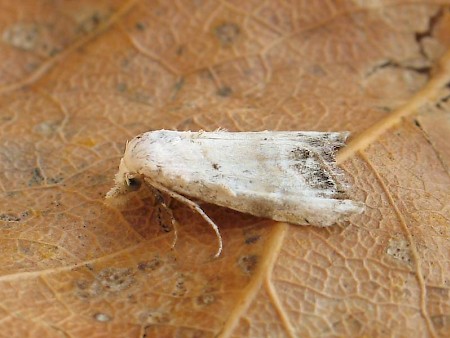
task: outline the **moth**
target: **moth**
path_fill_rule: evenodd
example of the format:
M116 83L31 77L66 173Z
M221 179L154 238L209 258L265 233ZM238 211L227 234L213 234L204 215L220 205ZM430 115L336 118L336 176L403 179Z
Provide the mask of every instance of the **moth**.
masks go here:
M159 130L140 134L126 144L126 149L115 177L115 185L106 195L106 199L115 199L139 188L143 181L160 193L164 193L186 205L199 214L215 231L218 241L217 257L221 254L223 246L219 229L215 222L202 210L196 200L214 204L257 216L290 223L303 225L307 224L324 227L346 219L351 215L363 212L363 203L349 199L344 174L335 163L335 152L344 145L348 132L285 131L231 132L220 130L213 132L198 131L200 132Z

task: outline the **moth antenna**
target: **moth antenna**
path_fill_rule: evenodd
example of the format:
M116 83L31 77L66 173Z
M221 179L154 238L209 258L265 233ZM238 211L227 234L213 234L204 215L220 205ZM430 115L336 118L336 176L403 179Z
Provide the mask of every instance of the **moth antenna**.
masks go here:
M214 257L217 258L221 255L223 248L223 243L221 235L218 227L210 217L202 210L198 204L183 196L171 190L170 190L156 182L152 181L147 178L143 179L151 186L158 190L163 192L167 194L171 197L183 203L199 214L214 230L216 234L218 241L218 249ZM175 239L176 241L177 234Z

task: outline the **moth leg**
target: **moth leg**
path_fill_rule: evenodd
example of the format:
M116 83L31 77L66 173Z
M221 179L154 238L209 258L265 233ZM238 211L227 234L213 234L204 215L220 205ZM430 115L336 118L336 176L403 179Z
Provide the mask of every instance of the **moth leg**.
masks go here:
M173 231L174 229L174 236L171 247L173 249L175 246L178 239L178 229L177 222L173 214L172 209L165 203L163 203L161 204L166 211L168 213L171 220Z
M160 191L152 186L151 187L155 197L156 203L164 208L167 213L168 213L171 220L172 226L174 232L174 236L171 247L172 249L175 247L178 237L178 228L176 220L174 216L171 208L166 204L162 195ZM160 211L158 211L158 220L161 224L161 218Z
M198 204L183 196L157 183L146 178L144 178L147 183L152 186L156 189L163 192L167 194L173 198L185 204L195 211L212 227L216 234L218 240L219 246L218 250L214 257L216 258L220 256L223 248L223 244L221 235L218 227L210 217L202 210Z

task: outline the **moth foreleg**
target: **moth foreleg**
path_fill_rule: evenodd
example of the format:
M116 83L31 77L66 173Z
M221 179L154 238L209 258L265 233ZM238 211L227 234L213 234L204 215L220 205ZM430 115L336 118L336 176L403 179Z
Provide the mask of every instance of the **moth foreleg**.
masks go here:
M216 258L220 256L223 248L223 244L221 235L218 227L210 217L202 210L198 204L183 196L163 186L162 185L147 178L143 178L146 182L146 183L158 190L167 194L173 198L183 203L195 211L212 227L216 234L219 243L219 247L214 257Z
M168 214L171 220L172 226L172 228L174 232L174 236L173 241L171 246L172 250L175 246L178 238L178 229L176 220L173 214L172 210L165 202L160 190L159 190L153 186L149 186L153 192L155 199L156 204L159 206L163 207ZM161 224L162 222L160 212L158 209L158 220Z

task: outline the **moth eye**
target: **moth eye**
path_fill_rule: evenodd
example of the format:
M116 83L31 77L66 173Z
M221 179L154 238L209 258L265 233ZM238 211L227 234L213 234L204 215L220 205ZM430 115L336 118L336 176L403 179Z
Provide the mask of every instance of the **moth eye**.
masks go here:
M141 180L137 178L130 178L127 180L127 184L130 189L130 190L134 191L138 190L141 186Z

